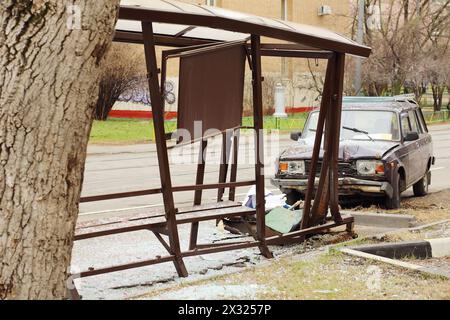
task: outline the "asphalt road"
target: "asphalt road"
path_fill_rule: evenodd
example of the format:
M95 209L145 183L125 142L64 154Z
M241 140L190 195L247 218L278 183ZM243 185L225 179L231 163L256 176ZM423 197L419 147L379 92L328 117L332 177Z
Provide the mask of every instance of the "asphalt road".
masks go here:
M436 159L436 163L432 170L432 183L430 191L433 192L439 191L445 189L450 188L450 125L438 125L430 126L429 129L432 135L433 139L434 151Z
M160 186L158 166L155 145L150 144L146 145L120 146L89 146L82 195L86 196L138 190L156 188ZM80 220L88 220L105 216L134 214L129 208L144 209L148 207L159 207L163 206L162 195L148 196L80 204ZM436 160L436 164L433 168L431 192L435 192L450 187L449 171L450 167L450 125L429 126L433 139ZM172 150L169 155L171 161L172 179L173 185L190 185L195 183L195 177L198 145L192 147ZM277 138L268 138L265 148L266 176L266 188L272 191L277 192L270 183L270 178L274 173L274 160L280 151L292 143L286 134ZM252 164L254 157L253 140L250 136L241 138L238 180L253 180L255 176L254 168ZM218 179L218 173L220 154L220 140L216 139L214 143L210 144L207 155L207 162L205 183L216 183ZM178 207L192 205L193 192L175 193L175 200ZM214 201L217 191L204 191L204 201ZM249 187L237 188L237 200L243 200ZM412 192L408 191L403 196L410 196Z

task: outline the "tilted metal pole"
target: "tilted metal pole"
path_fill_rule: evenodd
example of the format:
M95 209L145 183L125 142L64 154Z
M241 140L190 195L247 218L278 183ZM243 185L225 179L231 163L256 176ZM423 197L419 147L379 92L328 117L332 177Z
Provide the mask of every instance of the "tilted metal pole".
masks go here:
M304 210L301 225L301 230L311 227L310 219L311 221L316 212L311 211L311 204L314 190L316 175L317 165L319 158L322 140L322 135L324 131L325 122L328 114L331 102L331 97L333 90L333 82L335 67L335 55L328 61L326 74L323 91L321 104L317 128L313 152L310 167L307 189L305 199ZM324 179L322 179L323 184Z
M170 245L172 253L175 257L174 264L179 276L184 277L188 276L181 254L177 224L176 223L176 212L173 195L166 141L165 136L164 120L163 99L160 89L158 77L157 59L156 54L152 23L143 21L142 25L146 64L148 75L149 88L152 106L153 117L160 176L169 236Z
M265 233L265 192L264 169L264 157L263 134L263 116L262 93L262 81L261 58L260 37L256 35L251 35L251 42L252 67L253 85L253 105L255 137L255 159L256 201L257 233L257 237L260 242L260 247L261 253L268 258L274 257L266 246Z

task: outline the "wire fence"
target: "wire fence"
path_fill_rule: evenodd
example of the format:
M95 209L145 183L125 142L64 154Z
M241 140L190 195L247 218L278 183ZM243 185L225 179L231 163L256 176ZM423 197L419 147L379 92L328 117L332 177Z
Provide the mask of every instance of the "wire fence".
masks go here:
M450 110L446 110L442 111L423 111L423 114L426 122L429 123L443 122L450 121Z

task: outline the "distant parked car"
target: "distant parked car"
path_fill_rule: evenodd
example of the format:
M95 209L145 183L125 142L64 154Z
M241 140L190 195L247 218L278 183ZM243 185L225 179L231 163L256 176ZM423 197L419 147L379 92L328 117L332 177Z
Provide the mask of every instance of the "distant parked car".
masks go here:
M357 97L344 98L342 117L339 154L339 196L356 196L383 197L387 208L395 209L400 207L401 193L412 186L415 196L423 196L427 194L431 179L431 174L430 170L435 161L433 154L432 139L430 135L421 110L416 102L408 96L383 98ZM306 188L319 113L316 109L308 115L303 132L293 132L290 137L297 143L282 153L277 161L277 173L271 183L287 194L288 203L292 204L305 196ZM315 176L319 176L321 165L321 158ZM316 178L316 188L318 183L318 178Z

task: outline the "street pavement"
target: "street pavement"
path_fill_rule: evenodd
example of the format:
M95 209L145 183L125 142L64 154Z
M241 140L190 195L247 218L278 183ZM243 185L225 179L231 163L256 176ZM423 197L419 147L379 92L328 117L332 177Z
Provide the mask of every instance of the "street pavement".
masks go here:
M430 190L432 192L436 192L445 189L450 188L450 125L446 124L444 125L438 125L430 126L429 130L432 135L433 139L434 151L436 159L435 165L432 169L432 184Z

